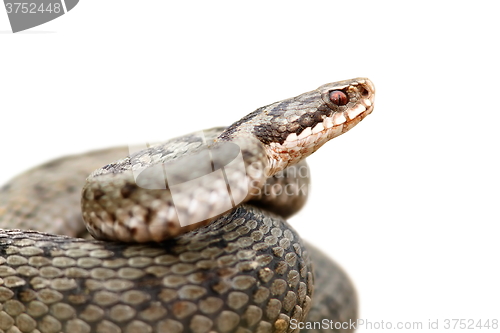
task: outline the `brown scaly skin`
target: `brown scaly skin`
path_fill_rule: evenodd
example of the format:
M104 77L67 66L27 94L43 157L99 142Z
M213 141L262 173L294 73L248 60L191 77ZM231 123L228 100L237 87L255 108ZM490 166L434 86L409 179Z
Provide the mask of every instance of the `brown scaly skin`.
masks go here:
M244 205L210 225L161 244L144 244L138 245L77 239L36 232L16 231L0 231L0 274L3 280L0 289L0 327L6 331L13 326L29 332L36 328L51 332L247 332L255 331L286 332L291 321L303 322L312 305L310 321L323 320L322 316L334 321L345 322L356 320L356 296L351 283L342 270L313 248L312 259L322 270L314 288L321 290L312 306L313 278L308 251L294 230L282 219L270 213Z

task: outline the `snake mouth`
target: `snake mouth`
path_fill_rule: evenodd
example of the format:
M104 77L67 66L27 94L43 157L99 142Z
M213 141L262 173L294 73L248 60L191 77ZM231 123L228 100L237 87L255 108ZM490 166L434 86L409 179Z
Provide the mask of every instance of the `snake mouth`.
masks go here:
M358 97L358 101L356 105L349 109L343 112L347 119L342 130L342 134L346 132L357 124L368 115L373 111L374 106L375 88L373 84L369 79L365 78L359 78L352 80L355 82L351 82L351 89L355 90Z

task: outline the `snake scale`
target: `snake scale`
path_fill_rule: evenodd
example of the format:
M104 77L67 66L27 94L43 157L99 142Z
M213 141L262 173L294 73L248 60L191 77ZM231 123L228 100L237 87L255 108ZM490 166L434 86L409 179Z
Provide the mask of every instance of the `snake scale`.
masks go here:
M0 332L111 332L220 333L333 331L350 332L351 328L301 328L296 323L329 320L341 323L357 319L357 302L354 288L345 273L334 263L311 245L305 243L284 219L299 210L305 203L309 181L305 158L330 139L347 131L373 111L374 86L366 77L325 84L315 90L262 107L226 128L217 128L190 134L131 152L125 147L96 151L55 160L28 171L4 185L0 191L0 294ZM89 233L101 240L90 239L82 222L82 214Z

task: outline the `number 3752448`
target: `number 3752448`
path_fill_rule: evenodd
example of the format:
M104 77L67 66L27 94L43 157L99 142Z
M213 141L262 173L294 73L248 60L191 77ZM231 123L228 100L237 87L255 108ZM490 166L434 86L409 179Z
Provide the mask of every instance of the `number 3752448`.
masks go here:
M445 319L444 322L444 329L498 329L499 327L498 319L486 320L480 321L482 320L464 319Z
M62 9L60 3L49 3L45 4L43 3L39 4L35 3L5 3L6 8L8 14L15 13L32 14L48 12L51 13L60 13Z

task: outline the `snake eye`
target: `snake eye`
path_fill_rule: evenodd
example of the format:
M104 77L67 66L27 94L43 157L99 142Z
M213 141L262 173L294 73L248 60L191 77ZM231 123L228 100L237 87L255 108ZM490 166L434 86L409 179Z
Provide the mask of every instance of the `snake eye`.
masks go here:
M345 105L348 103L348 99L347 95L343 92L339 90L334 90L329 93L329 98L332 103L339 106Z

